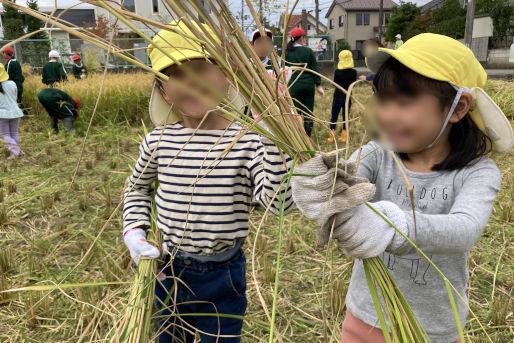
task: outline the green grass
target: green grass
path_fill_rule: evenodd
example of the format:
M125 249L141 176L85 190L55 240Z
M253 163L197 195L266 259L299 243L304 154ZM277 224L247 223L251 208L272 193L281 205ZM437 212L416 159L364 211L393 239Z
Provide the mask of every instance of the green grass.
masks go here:
M80 90L78 85L73 91L79 92L85 107L80 115L75 136L53 135L46 115L31 98L26 101L34 110L21 123L21 146L25 154L21 160L0 163L0 290L48 283L119 282L132 281L135 271L121 236L121 214L119 210L102 232L106 220L119 203L124 181L132 169L145 130L136 118L148 118L145 109L149 94L119 98L121 93L109 92L99 108L98 121L94 121L75 185L69 186L95 98L95 88ZM315 225L296 211L284 218L280 272L275 331L283 342L306 343L323 341L323 313L327 317L329 342L338 342L344 311L344 299L351 272L351 261L332 245L325 262L326 250L315 247ZM0 342L79 342L102 341L127 300L129 285L117 285L19 293L0 294ZM512 313L513 271L513 217L514 178L512 174L514 156L512 152L505 156L494 156L503 173L503 184L487 229L469 258L470 280L469 297L473 308L495 343L513 341L514 317ZM271 316L278 231L278 219L271 216L262 219L263 209L255 208L251 216L251 233L245 245L248 262L248 317L269 322L257 293L258 289ZM249 320L244 326L243 343L267 342L270 328ZM466 336L471 342L487 342L476 323L471 321L465 326ZM324 99L317 98L316 115L327 120L330 112L331 92ZM326 141L328 133L316 126L314 140L325 150L332 149ZM111 114L120 119L116 106L122 106L129 112L131 120L108 120ZM512 88L513 84L492 82L488 87L491 91ZM360 138L364 128L357 122L352 127L352 137ZM127 82L122 87L134 84L138 79L130 76L115 76ZM361 99L369 93L364 89L356 89ZM511 98L505 97L506 110L511 109ZM351 141L352 150L360 145L360 141ZM99 238L90 253L86 254L100 232ZM8 154L2 145L0 153L2 159ZM256 255L252 258L252 245L256 243ZM326 262L326 276L320 273ZM256 236L261 220L264 224ZM28 89L27 97L36 91ZM253 281L253 268L257 282Z

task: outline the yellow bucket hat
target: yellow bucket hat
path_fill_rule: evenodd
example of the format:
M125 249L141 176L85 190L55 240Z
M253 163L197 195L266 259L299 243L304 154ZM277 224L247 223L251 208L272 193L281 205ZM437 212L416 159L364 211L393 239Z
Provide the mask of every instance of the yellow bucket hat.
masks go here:
M338 58L338 63L337 68L340 69L346 69L353 68L354 66L354 62L352 53L348 50L343 50L339 53Z
M169 67L175 64L195 59L209 59L212 57L203 45L194 39L195 35L187 26L186 24L179 20L175 20L169 24L170 30L162 29L152 40L152 42L148 48L148 54L150 58L153 69L160 72ZM178 109L174 108L164 100L157 86L154 84L149 106L149 111L152 122L157 126L161 126L182 120L182 115ZM236 108L243 108L243 103L241 97L231 85L227 98L228 102L232 103ZM206 25L193 23L200 32L207 31L213 37L217 37L211 29Z
M506 153L512 148L514 141L514 135L509 122L501 110L487 94L483 89L487 80L487 74L471 50L461 43L447 36L429 33L422 33L408 40L399 49L395 50L380 48L378 52L367 58L367 65L375 74L379 69L389 58L393 57L408 68L423 76L433 79L450 83L458 90L458 94L469 91L473 96L474 100L470 116L478 127L482 131L492 140L492 151Z
M3 82L8 80L9 78L9 76L5 69L4 65L0 63L0 82Z

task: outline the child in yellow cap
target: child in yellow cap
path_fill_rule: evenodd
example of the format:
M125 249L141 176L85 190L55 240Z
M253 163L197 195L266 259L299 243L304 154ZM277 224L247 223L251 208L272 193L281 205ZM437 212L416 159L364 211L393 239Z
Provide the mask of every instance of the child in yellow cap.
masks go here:
M21 153L19 142L18 128L20 119L23 115L23 113L19 107L17 101L17 95L18 89L14 81L9 80L9 76L4 67L3 64L0 64L0 137L5 144L10 154L7 159L11 160L19 157Z
M336 87L334 91L332 106L330 130L331 130L328 139L328 143L333 143L335 139L336 126L339 116L342 110L342 116L343 122L341 134L338 142L347 142L346 120L348 115L345 108L346 98L346 94L338 88ZM344 89L347 90L350 85L357 80L357 72L354 68L354 62L352 53L348 50L342 50L338 56L338 62L337 69L334 74L334 82ZM351 102L349 104L348 111L350 110Z
M239 343L243 320L233 316L244 316L247 304L245 271L246 265L242 246L249 230L249 213L252 196L274 214L278 214L280 201L285 198L286 212L293 206L291 193L282 191L275 197L287 169L276 146L256 133L249 132L225 117L220 109L227 101L237 108L243 108L243 103L231 87L228 80L206 48L192 39L197 34L181 22L173 22L168 30L162 30L153 40L149 50L152 68L168 76L169 81L156 77L150 104L150 116L157 127L146 136L141 145L139 158L126 188L123 214L124 240L136 264L141 257L159 258L160 253L157 248L146 241L146 230L150 225L151 187L154 180L160 181L155 198L157 213L157 226L162 233L166 254L164 263L160 265L161 277L156 286L157 304L159 308L158 342L194 342L200 336L202 343ZM207 26L197 26L198 30L204 30L215 36ZM221 314L193 316L194 313Z
M471 51L459 42L448 37L434 34L421 34L410 39L397 50L382 49L368 58L368 65L376 75L373 81L378 99L377 121L387 144L400 159L402 167L414 188L416 229L408 192L399 169L388 150L381 143L371 142L364 146L361 153L354 153L347 164L336 166L334 160L321 155L298 167L295 173L320 175L314 178L300 176L292 178L293 196L297 205L307 217L319 220L318 238L325 243L335 220L333 236L344 253L356 259L346 299L347 313L343 326L342 343L379 343L385 341L367 284L361 259L380 256L433 343L459 342L459 335L444 281L402 236L364 203L368 201L426 253L465 299L468 281L467 256L486 226L501 184L501 175L493 160L484 156L490 151L508 152L514 141L511 126L501 111L482 89L486 81L486 73ZM461 326L465 325L468 310L465 304L457 299L456 304ZM332 203L326 203L332 185L335 167L340 168ZM362 156L357 171L354 163L358 156Z

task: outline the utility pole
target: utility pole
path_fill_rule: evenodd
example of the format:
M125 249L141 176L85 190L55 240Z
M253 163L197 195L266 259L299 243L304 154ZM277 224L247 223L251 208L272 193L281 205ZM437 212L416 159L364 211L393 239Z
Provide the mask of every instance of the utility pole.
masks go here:
M384 17L383 10L383 0L380 0L379 15L378 35L378 39L382 42L382 38L383 32L382 27L383 29L383 21Z
M262 25L263 17L263 0L259 0L259 20L261 23Z
M465 39L465 45L469 48L471 48L472 41L473 25L475 10L476 1L474 0L468 0L467 5L466 21L465 32L464 41Z
M241 0L241 28L244 34L245 33L246 35L244 24L244 10L245 0Z
M316 29L316 34L317 34L321 33L319 31L319 0L315 0L315 11Z
M308 22L307 17L307 13L306 9L302 9L301 14L301 27L305 32L309 31L307 29Z

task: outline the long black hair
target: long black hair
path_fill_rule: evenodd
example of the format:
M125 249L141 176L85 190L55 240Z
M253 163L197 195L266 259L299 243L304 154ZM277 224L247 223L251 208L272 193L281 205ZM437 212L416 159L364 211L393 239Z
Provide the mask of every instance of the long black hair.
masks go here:
M0 82L0 93L4 94L4 90L2 84L4 82Z
M294 46L297 40L302 39L300 38L304 36L298 36L300 37L295 37L290 40L287 45L287 50L292 51L293 51L297 48Z
M397 60L393 58L389 58L381 67L376 74L373 81L375 87L379 98L393 98L402 95L410 97L415 97L422 93L428 93L438 98L442 111L446 110L450 108L453 102L457 92L448 82L440 81L425 77L413 71L402 64ZM449 155L441 162L433 166L432 169L438 171L447 170L449 171L463 168L481 156L487 154L490 150L491 144L490 140L477 126L473 121L468 113L458 122L454 124L451 128L449 136L449 141L451 148ZM409 156L405 153L399 152L399 156L406 161Z

